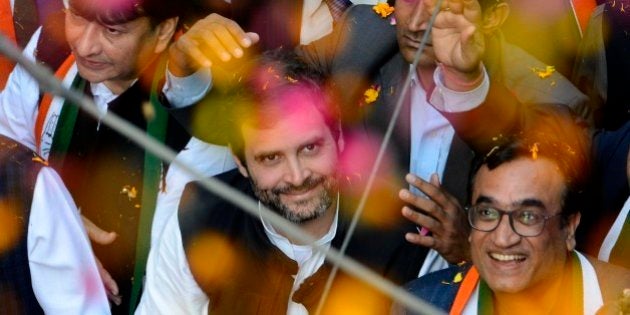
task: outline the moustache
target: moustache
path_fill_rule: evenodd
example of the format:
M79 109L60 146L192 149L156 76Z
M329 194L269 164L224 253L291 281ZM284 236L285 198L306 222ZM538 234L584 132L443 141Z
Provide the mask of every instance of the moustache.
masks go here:
M310 177L305 180L301 185L297 186L291 185L289 184L285 186L279 187L272 189L272 192L275 194L298 193L310 190L324 182L325 178L323 176L315 178Z

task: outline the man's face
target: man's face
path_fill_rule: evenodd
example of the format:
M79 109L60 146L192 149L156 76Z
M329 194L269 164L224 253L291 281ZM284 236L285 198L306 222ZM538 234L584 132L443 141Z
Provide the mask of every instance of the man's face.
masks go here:
M113 25L105 25L95 21L90 21L77 14L70 7L66 14L65 25L66 37L76 59L78 70L82 77L92 83L104 82L109 89L118 94L125 90L137 76L142 67L151 59L154 53L162 52L156 49L158 38L156 29L152 28L147 17L142 17L125 23Z
M264 128L255 128L246 124L241 128L244 141L244 153L248 169L240 168L242 173L250 178L256 195L261 202L294 223L303 223L320 217L330 208L334 200L337 189L336 167L338 159L338 147L320 112L309 104L303 104L278 116L277 121ZM284 102L297 101L293 96L284 98ZM309 102L303 99L298 101Z
M408 63L412 63L416 52L423 36L426 31L427 25L431 14L425 9L421 0L397 0L395 4L395 11L397 38L400 51L403 57ZM419 66L435 66L435 56L430 38L424 50L419 62Z
M472 259L480 274L494 292L515 293L531 287L560 274L567 257L567 252L573 248L573 234L579 222L579 215L570 216L569 223L561 228L561 216L554 216L547 221L541 234L534 237L523 237L515 233L510 226L508 217L503 215L497 228L489 233L472 229L470 237ZM526 158L520 158L501 165L490 171L484 164L476 176L473 189L473 205L483 204L510 212L523 207L537 208L549 216L561 212L562 199L565 188L563 177L553 162L544 158L533 160Z

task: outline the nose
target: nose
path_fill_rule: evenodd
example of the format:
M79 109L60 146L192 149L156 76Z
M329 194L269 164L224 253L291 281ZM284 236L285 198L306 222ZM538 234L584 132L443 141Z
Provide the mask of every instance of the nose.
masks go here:
M288 163L287 167L287 171L285 175L285 181L295 186L300 186L310 175L311 177L311 172L309 168L304 165L298 158L287 158Z
M416 1L410 13L408 26L408 30L416 32L426 30L426 25L428 20L427 11L425 8L423 0L419 0L421 1Z
M516 244L521 240L521 236L517 234L512 228L510 224L510 220L507 214L503 214L500 219L498 226L495 230L491 232L492 239L495 245L502 248L508 248Z
M101 50L101 46L99 40L99 33L98 31L101 26L94 22L91 22L86 25L80 33L79 33L74 41L74 45L75 51L78 55L82 57L86 57L98 54Z

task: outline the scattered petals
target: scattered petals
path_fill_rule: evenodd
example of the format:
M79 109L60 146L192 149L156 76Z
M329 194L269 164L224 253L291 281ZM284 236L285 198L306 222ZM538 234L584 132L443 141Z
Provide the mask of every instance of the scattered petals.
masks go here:
M372 103L376 101L379 95L381 89L380 86L376 85L372 85L371 87L364 92L364 102L366 105Z
M544 79L548 78L549 77L556 71L554 66L546 66L544 69L533 67L531 69L539 78Z
M532 154L532 159L536 160L538 156L539 148L538 143L534 143L530 148L530 150L529 150Z
M125 185L122 189L120 193L122 194L126 194L130 201L133 199L135 199L137 196L137 191L135 187L129 185Z
M394 7L390 6L387 2L380 2L373 6L373 11L379 15L383 18L385 18L394 12Z
M455 276L453 280L453 283L458 283L462 281L463 279L462 273L460 272L458 272Z
M38 156L34 156L32 159L32 161L43 164L44 166L48 166L49 165L47 161Z

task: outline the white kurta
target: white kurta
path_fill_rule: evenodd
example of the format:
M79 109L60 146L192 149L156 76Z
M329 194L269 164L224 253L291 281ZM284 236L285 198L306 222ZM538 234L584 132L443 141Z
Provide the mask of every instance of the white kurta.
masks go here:
M51 167L43 167L39 173L35 184L27 237L27 249L33 290L40 305L46 314L109 314L110 310L104 287L100 278L91 246L75 203L57 173Z

